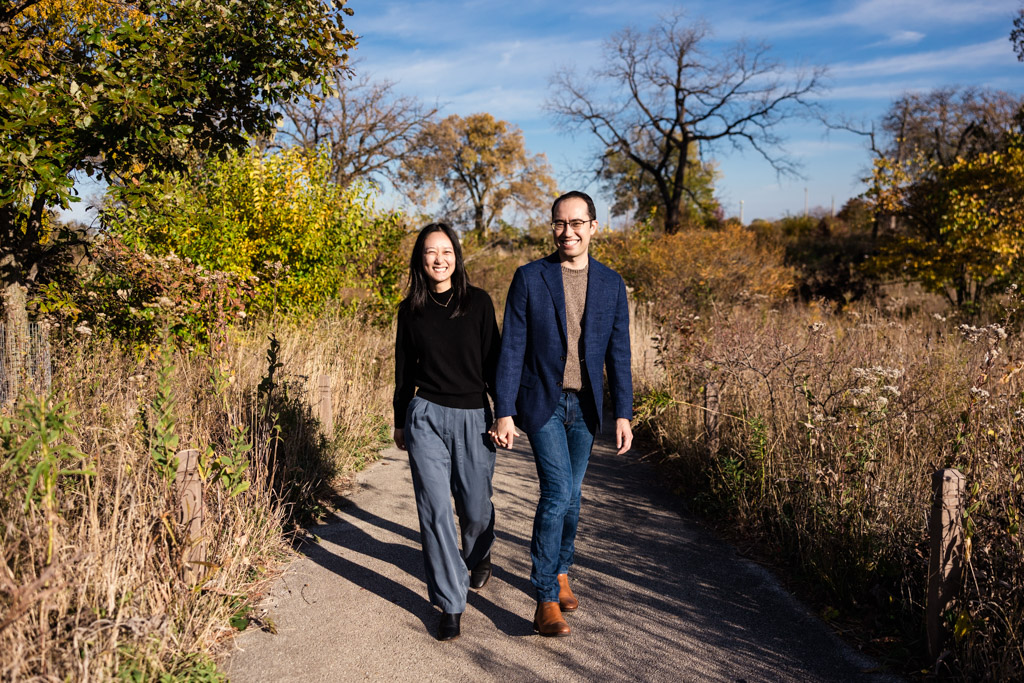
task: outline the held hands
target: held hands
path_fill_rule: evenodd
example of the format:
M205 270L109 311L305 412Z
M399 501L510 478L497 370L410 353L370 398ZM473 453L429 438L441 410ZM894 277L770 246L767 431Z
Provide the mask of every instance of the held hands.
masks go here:
M498 446L508 449L512 449L514 440L519 434L515 427L512 416L502 417L497 419L488 433L494 443Z
M511 417L503 417L497 419L489 433L492 440L496 445L508 449L512 449L514 440L519 434ZM633 440L633 436L629 420L625 418L616 418L616 440L617 454L621 455L630 450Z
M630 450L633 438L629 419L624 418L616 418L616 446L618 449L617 454L621 455Z

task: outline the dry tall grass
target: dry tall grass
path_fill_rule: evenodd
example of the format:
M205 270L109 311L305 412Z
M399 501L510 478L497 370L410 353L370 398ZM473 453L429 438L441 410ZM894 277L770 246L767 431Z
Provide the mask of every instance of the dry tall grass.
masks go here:
M931 502L931 474L938 468L957 467L968 477L969 567L959 599L946 615L953 635L939 669L972 680L1012 680L1024 676L1024 648L1019 627L1024 615L1024 566L1018 517L1024 504L1021 465L1024 443L1021 369L1024 365L1024 340L998 325L978 328L937 317L860 307L838 315L816 306L709 308L703 319L671 338L663 356L668 370L661 413L650 423L682 485L701 507L742 538L757 539L760 555L777 558L783 570L821 600L823 615L881 645L893 665L918 670L925 666L923 637L927 566L927 515ZM702 389L709 380L721 385L721 451L713 456L705 446Z
M210 656L217 644L246 622L250 600L288 551L287 538L297 514L313 508L332 480L373 458L386 433L391 398L391 331L365 327L349 319L333 318L303 326L266 323L231 336L231 341L213 356L174 354L170 364L157 357L140 361L107 341L68 343L55 374L56 400L29 398L5 412L0 489L0 679L9 680L214 679L220 678ZM153 454L168 444L203 452L205 505L203 537L208 546L206 573L197 587L185 582L182 563L189 544L178 521L174 487L161 473ZM305 387L321 372L334 377L335 435L324 435L307 407ZM257 388L267 373L268 336L273 332L280 344L272 398L257 400ZM248 480L248 488L232 497L230 484ZM38 433L43 438L25 449L21 463L15 454ZM169 416L165 424L156 420L164 407Z

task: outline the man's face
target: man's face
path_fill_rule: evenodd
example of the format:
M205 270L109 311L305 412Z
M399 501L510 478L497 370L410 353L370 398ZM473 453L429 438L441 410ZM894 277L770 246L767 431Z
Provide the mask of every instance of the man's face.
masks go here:
M597 229L597 222L590 219L587 204L582 198L572 197L558 203L553 214L552 227L555 244L560 256L563 261L577 261L587 257L590 238Z

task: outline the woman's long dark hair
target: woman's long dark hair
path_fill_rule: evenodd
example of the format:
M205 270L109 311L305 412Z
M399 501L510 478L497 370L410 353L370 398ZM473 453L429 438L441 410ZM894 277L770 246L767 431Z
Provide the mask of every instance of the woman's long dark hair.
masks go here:
M424 271L423 261L426 238L434 232L443 232L452 243L455 257L455 267L451 277L452 297L450 308L452 309L451 318L461 316L465 311L469 283L458 236L447 223L431 223L421 230L414 245L410 259L408 294L401 304L411 312L422 310L427 304L431 285Z

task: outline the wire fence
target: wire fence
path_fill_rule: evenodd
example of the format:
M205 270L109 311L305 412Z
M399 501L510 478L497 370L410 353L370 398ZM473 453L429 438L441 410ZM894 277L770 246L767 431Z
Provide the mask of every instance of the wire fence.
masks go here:
M12 402L23 388L31 388L39 392L49 392L52 379L51 354L48 325L30 323L26 329L12 330L0 322L0 406Z

